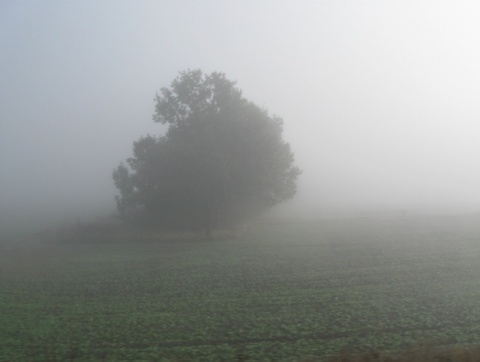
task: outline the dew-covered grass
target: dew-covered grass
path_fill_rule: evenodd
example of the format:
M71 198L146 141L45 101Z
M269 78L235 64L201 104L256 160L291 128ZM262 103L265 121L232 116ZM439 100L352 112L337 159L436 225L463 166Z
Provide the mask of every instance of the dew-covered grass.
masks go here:
M234 237L221 236L212 241L190 238L155 241L156 235L109 233L91 240L75 239L75 243L61 242L11 246L0 249L0 361L143 361L320 360L344 350L367 351L393 351L407 348L423 340L432 341L435 346L480 345L480 216L382 220L335 220L304 223L258 223L241 235Z

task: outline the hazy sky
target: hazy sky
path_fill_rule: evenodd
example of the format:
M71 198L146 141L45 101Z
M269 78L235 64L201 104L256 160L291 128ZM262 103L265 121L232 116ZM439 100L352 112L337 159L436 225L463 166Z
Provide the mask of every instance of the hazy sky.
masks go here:
M90 212L107 212L114 209L114 189L110 174L119 162L130 156L132 143L142 135L162 133L161 126L152 122L155 92L172 81L180 70L199 68L207 72L220 71L236 81L246 97L285 120L285 137L292 145L298 164L303 170L296 205L320 212L336 205L354 208L376 205L410 205L467 204L480 207L480 2L364 1L206 1L121 1L6 1L0 2L0 219L0 225L25 217L43 219L60 216L65 219Z

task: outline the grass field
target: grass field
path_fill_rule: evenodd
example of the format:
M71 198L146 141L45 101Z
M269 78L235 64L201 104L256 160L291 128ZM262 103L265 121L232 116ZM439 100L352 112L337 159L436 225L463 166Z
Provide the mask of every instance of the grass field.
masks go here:
M313 222L256 224L241 236L205 241L189 238L155 242L155 235L113 233L92 239L87 234L77 239L75 244L59 241L52 243L0 247L0 361L135 361L320 360L343 350L365 351L372 349L383 351L403 349L424 340L432 341L436 346L480 344L480 216L382 220L336 220Z

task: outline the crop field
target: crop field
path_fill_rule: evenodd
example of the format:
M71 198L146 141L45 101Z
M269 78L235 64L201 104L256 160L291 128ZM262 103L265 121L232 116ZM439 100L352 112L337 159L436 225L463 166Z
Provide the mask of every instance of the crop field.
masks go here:
M214 241L185 239L155 241L155 235L113 234L70 243L58 241L54 243L0 247L0 361L226 361L231 360L296 361L319 360L343 350L400 350L427 339L439 346L480 344L480 216L464 217L429 217L388 220L358 219L311 222L256 224L239 237L217 237Z

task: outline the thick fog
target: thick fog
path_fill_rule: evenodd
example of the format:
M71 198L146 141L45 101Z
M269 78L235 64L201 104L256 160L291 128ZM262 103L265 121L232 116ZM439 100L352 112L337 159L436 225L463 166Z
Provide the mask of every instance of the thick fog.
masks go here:
M131 155L132 143L142 135L163 133L162 126L152 122L155 94L162 86L168 86L181 70L199 68L206 72L220 71L237 81L245 97L285 119L285 140L290 142L303 173L299 180L298 196L282 210L294 210L297 216L322 217L336 211L403 210L480 211L480 67L480 5L474 2L290 1L7 1L0 3L0 227L69 221L113 213L115 191L111 177L112 169Z

